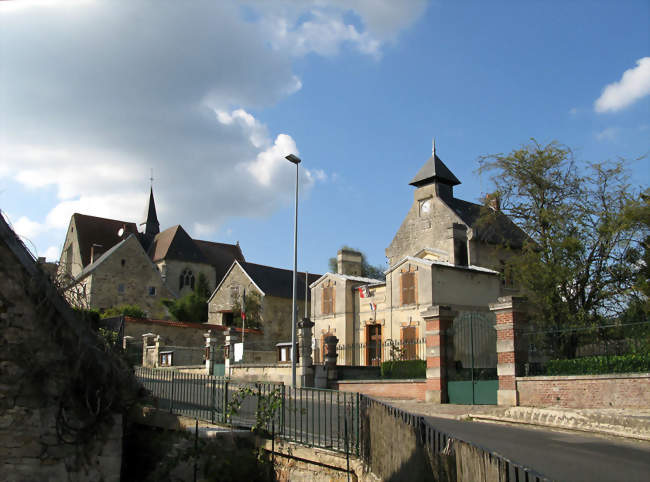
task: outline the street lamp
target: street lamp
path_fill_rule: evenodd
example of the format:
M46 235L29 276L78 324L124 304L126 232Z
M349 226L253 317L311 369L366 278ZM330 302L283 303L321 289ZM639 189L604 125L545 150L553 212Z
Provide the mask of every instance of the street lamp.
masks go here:
M301 159L291 153L284 158L296 165L295 215L294 226L294 255L293 278L292 314L292 325L291 348L292 372L292 386L296 387L296 324L297 302L297 289L296 285L297 271L297 233L298 211L298 166L301 161Z

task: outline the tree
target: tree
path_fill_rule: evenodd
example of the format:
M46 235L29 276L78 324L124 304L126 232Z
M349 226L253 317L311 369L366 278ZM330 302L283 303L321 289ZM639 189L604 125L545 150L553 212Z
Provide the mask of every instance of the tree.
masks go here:
M381 280L385 280L385 273L384 275L385 268L381 266L377 265L370 265L367 260L365 254L360 251L350 247L344 244L340 249L352 250L360 253L362 258L361 265L361 276ZM337 261L337 257L331 257L328 261L328 267L331 273L336 273L338 269Z
M246 320L245 327L253 329L261 327L261 314L262 310L261 305L261 298L259 294L255 292L250 292L245 295L244 305L245 307L245 316ZM233 300L233 326L242 327L241 306L241 299L238 297Z
M146 312L136 305L130 305L126 304L109 308L102 313L101 316L102 319L107 318L114 317L122 315L128 316L136 318L146 318Z
M648 235L648 204L641 194L629 185L625 161L592 163L579 168L569 148L556 142L544 146L533 140L528 144L507 154L482 156L479 172L490 172L495 191L491 195L500 199L501 209L530 236L516 256L507 256L507 266L521 289L530 299L535 326L555 329L597 325L624 312L631 301L646 297L640 290L639 275L647 267L642 258L642 246ZM562 351L569 356L575 353L577 337L568 333L560 342ZM496 212L485 205L479 229L496 221Z
M178 321L185 321L202 323L207 321L208 317L208 301L210 294L209 285L207 279L203 273L199 273L197 282L193 291L176 300L166 299L160 301L169 311L174 319Z

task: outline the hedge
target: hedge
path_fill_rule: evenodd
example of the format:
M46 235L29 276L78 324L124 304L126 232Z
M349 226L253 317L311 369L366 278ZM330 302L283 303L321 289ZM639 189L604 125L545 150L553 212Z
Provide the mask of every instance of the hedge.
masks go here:
M422 360L404 360L402 361L386 361L381 363L381 377L387 379L405 379L426 378L426 361Z
M545 373L547 375L576 375L626 373L641 372L650 372L650 354L646 353L644 354L631 354L616 356L596 356L572 359L568 359L552 360L547 363Z

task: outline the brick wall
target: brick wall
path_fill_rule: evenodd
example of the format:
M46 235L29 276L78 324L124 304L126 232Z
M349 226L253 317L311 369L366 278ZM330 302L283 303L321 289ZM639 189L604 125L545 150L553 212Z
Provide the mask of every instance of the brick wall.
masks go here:
M412 381L410 380L386 380L384 381L374 381L370 382L362 381L338 381L332 388L342 391L349 392L356 392L375 397L393 398L406 399L425 400L426 384L425 380Z
M553 406L572 408L650 408L650 373L638 374L565 376L517 377L517 387L519 394L519 405L524 406L548 407Z

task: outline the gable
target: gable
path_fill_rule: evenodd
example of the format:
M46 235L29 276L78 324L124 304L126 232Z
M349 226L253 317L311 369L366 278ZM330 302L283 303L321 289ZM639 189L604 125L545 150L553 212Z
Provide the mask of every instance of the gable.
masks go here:
M176 225L156 235L149 249L149 254L152 260L155 262L165 259L170 259L191 262L208 264L208 261L199 248L188 234L180 225Z
M124 238L117 234L121 228L124 228L124 234L137 234L137 227L134 223L118 220L104 218L75 213L70 225L76 229L76 238L83 268L91 263L91 253L94 247L95 250L99 249L103 252L107 251L120 242Z

